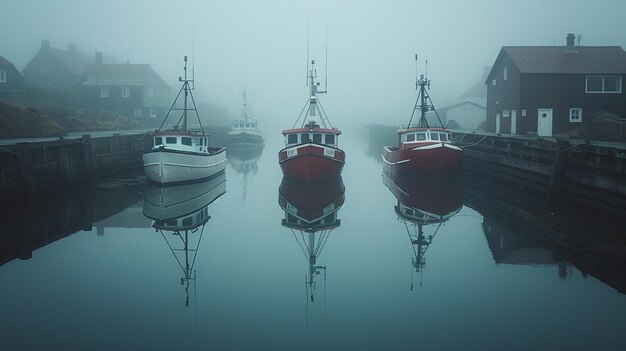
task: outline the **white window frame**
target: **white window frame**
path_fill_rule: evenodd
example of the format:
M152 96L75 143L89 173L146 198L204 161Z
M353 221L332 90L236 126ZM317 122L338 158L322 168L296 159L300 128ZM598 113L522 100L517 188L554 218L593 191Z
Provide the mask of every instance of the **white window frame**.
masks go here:
M109 88L107 87L101 87L100 96L102 98L108 98L109 96Z
M135 108L134 115L136 117L142 117L142 110L143 112L142 108Z
M602 76L596 75L587 75L585 81L585 91L586 93L595 94L597 93L602 94L618 94L622 92L622 76L618 75L606 75ZM602 89L599 91L590 91L588 88L588 84L589 78L602 78ZM618 80L618 90L616 91L605 91L605 78L617 78Z
M7 82L6 74L6 70L0 70L0 83Z
M506 117L510 117L510 111L508 110L503 110L502 112L502 116L503 118Z
M569 122L576 123L581 123L582 121L582 108L570 108L569 111ZM573 116L577 114L577 118L576 118Z
M130 96L130 88L128 87L122 87L122 92L121 94L123 98L129 98Z
M508 77L508 71L507 66L504 66L503 73L503 80L506 81Z
M521 111L521 117L526 117L526 111L527 110L523 109Z
M496 86L497 83L495 79L493 79L492 82L491 86L492 84L492 86Z
M156 108L150 108L150 117L154 117L153 118L157 117L157 115Z

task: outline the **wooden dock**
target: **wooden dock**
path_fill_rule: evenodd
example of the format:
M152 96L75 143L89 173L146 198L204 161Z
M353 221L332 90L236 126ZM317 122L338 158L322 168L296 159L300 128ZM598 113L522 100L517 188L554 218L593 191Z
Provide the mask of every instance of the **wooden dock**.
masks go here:
M464 177L476 177L490 180L495 183L500 182L520 188L537 198L543 199L543 206L566 202L593 208L615 215L620 216L626 213L626 143L614 143L535 137L537 136L514 136L489 133L454 131L452 137L454 143L464 148ZM384 144L397 144L396 128L388 126L370 126L370 150L381 149Z

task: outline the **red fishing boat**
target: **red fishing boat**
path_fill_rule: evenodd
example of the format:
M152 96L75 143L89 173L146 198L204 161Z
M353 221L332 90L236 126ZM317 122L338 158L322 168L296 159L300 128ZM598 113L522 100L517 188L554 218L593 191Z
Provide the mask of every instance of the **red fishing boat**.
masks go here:
M305 283L310 302L314 302L314 291L316 287L315 277L323 271L326 278L326 266L319 265L317 260L329 238L330 232L341 225L341 221L338 217L338 211L343 206L345 198L345 190L341 175L321 182L304 182L284 177L279 189L279 204L285 214L281 222L282 226L290 229L294 237L303 251L308 262L308 271L305 277Z
M429 178L454 176L460 174L463 157L463 149L451 143L451 132L445 128L438 115L425 88L430 88L430 80L421 75L415 85L419 92L417 100L407 128L398 128L398 146L384 146L382 157L384 162L385 172L406 176L425 177ZM429 126L426 115L429 110L434 111L441 127L433 127ZM411 125L417 109L421 114L417 124Z
M310 95L303 111L307 111L305 115L301 114L292 128L282 131L285 138L285 147L279 151L279 162L284 176L303 181L319 181L339 176L345 163L345 152L338 147L338 138L342 131L332 127L316 95L326 93L328 89L318 90L320 83L316 81L317 75L314 66L316 61L312 61L307 77L307 84L310 88ZM301 119L303 124L296 127Z

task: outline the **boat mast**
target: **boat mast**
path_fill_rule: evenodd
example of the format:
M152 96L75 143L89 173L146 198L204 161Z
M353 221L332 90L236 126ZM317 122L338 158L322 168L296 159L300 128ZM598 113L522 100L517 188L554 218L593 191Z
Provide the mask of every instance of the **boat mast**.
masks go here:
M185 131L187 130L187 99L189 92L189 84L187 78L187 56L184 56L184 82L183 86L184 92L184 106L183 113L182 130ZM179 79L180 81L180 76Z
M247 105L247 94L245 88L242 92L243 100L242 116L243 116L245 122L248 122Z
M409 128L411 127L411 123L416 111L419 110L420 118L417 124L417 128L430 128L426 117L428 111L433 110L441 126L444 127L431 99L427 91L430 90L430 80L423 74L417 75L417 66L418 56L416 53L415 58L416 76L415 89L419 91L418 94L411 117L407 126ZM426 67L426 73L427 71L427 65Z

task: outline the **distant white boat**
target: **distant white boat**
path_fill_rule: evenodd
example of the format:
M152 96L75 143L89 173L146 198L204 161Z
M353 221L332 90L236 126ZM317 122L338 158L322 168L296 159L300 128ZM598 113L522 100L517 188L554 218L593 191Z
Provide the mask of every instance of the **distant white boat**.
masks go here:
M228 133L228 144L229 148L235 148L242 151L258 149L262 149L264 145L264 140L262 135L258 128L258 122L256 118L253 120L249 120L247 110L247 103L246 90L243 91L243 96L242 119L235 121L231 124L231 129Z
M143 164L146 175L150 181L162 184L169 184L193 181L212 177L225 169L226 161L225 147L208 147L208 136L200 125L200 131L192 131L187 129L187 117L188 111L195 111L199 124L200 121L192 94L190 84L193 80L187 79L187 59L185 55L185 77L178 80L184 83L166 116L161 127L173 111L182 111L174 107L178 99L184 92L184 106L180 120L172 129L163 131L159 130L152 134L154 147L143 155ZM194 108L188 108L187 99L189 95Z

